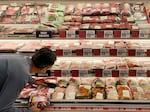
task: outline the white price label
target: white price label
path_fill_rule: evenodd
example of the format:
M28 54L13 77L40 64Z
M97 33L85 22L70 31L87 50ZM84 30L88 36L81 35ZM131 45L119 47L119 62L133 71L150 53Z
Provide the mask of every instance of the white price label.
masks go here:
M127 71L129 70L119 70L119 76L122 77L128 77L129 72Z
M85 77L90 76L88 74L88 70L79 70L79 73L80 77Z
M119 49L117 49L117 56L127 56L127 49L123 48Z
M63 56L72 56L72 50L68 49L63 49Z
M145 50L143 49L136 49L136 56L138 57L142 57L146 55L145 52Z
M66 77L70 77L71 75L71 74L70 70L61 70L61 76Z
M140 30L139 33L139 38L148 38L149 36L149 30L145 30L147 29L143 30Z
M92 56L92 49L90 48L83 48L83 56Z
M105 30L104 33L104 38L113 38L113 31L111 30Z
M66 38L75 38L76 36L76 31L74 30L67 30L66 33Z
M102 100L103 98L103 94L98 92L96 95L96 99L98 100Z
M146 70L136 70L136 76L139 77L146 77L147 75Z
M127 90L123 90L123 97L129 97L130 95L129 91Z
M103 70L103 77L112 77L112 71L110 70Z
M96 37L95 32L95 30L86 30L86 38L95 38Z
M59 100L63 99L64 95L64 93L62 92L58 92L57 95L56 99Z
M102 48L101 51L101 56L110 56L110 49L106 48Z
M130 38L130 30L121 30L121 38Z
M69 92L67 96L67 99L74 100L75 98L76 93L74 92Z

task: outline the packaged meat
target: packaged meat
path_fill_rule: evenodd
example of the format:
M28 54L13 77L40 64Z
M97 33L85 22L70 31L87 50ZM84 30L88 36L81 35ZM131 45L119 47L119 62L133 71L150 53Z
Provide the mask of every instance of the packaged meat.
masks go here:
M133 69L138 68L142 68L142 65L136 61L134 60L126 59L122 60L125 61L127 63L128 67L129 68L133 68L131 69L135 68Z
M9 8L5 11L5 15L14 16L12 15L17 15L18 11L19 11L20 7L16 6L17 7L10 6L12 7L7 7Z
M45 5L39 5L37 6L36 7L36 8L40 17L45 16L48 10L47 7L49 6Z
M71 77L69 80L69 85L78 86L80 83L80 78L78 77Z
M104 44L104 48L113 48L114 46L114 42L110 41L107 41L102 44Z
M68 80L70 80L66 77L60 77L58 78L57 79L57 83L59 87L67 87L68 83Z
M93 3L92 14L93 15L100 15L101 9L101 4L99 3L95 3L94 5Z
M16 23L20 24L24 24L31 23L32 15L21 15L23 16L18 16L17 20L16 18Z
M120 101L121 100L131 100L132 98L132 94L130 88L126 85L118 85L117 88L118 93Z
M81 62L79 61L72 61L70 68L72 70L79 70L80 68L80 66Z
M88 4L85 4L83 8L83 13L82 11L83 15L91 15L92 13L92 4L90 3L86 3Z
M128 85L128 78L124 77L121 77L117 78L117 85Z
M90 70L91 68L91 66L92 62L90 61L82 61L81 63L80 70Z
M122 3L121 6L121 14L124 16L130 16L131 14L131 7L129 3Z
M71 62L72 61L61 61L60 64L59 68L60 66L60 70L69 70Z
M100 59L99 61L95 60L94 62L93 60L92 69L104 69L104 64Z
M115 41L114 43L114 47L117 48L127 48L127 44L126 46L127 43L124 41Z
M112 86L116 86L117 81L116 78L112 77L106 77L106 85L109 86L109 85Z
M150 100L150 84L148 85L142 86L143 91L144 89L145 96L147 100Z
M118 15L120 12L120 3L111 3L111 12L110 10L111 14L116 15Z
M81 85L80 84L79 89L76 96L77 99L89 99L91 94L91 86L89 85Z
M106 30L108 30L111 29L109 30L114 29L114 25L111 23L104 23L106 24L101 24L101 29Z
M69 15L64 17L64 22L82 22L82 16L71 16Z
M141 77L137 77L138 82L141 87L148 86L149 86L149 82L148 82L147 78Z
M100 22L100 20L98 16L84 16L83 19L83 23L96 23Z
M92 85L92 83L95 78L96 77L81 77L80 82L81 84L88 85Z
M65 88L57 87L56 86L54 93L52 95L52 99L55 100L62 100L64 98Z
M112 100L118 100L119 98L117 90L115 86L109 85L107 86L106 87L106 95L107 99Z
M105 78L98 78L94 79L92 83L92 87L98 88L101 87L105 87Z
M128 67L126 63L124 62L119 62L121 63L117 63L117 69L120 70L125 69L123 70L128 70Z
M104 98L104 88L92 88L92 98L96 100L103 100Z
M90 28L90 24L81 24L80 27L80 29L89 29Z
M8 4L0 4L0 9L1 11L5 11L8 7Z
M136 86L138 87L131 87L131 89L133 96L134 100L146 100L147 99L143 90L142 87Z
M14 33L16 30L16 28L10 27L4 27L4 28L0 33L0 34L5 35L9 35L14 34Z
M55 77L46 77L44 81L45 81L45 82L48 86L50 88L55 88L57 85L57 78Z
M29 6L25 5L27 6L23 6L21 10L21 13L22 15L27 14L33 14L34 10L35 10L34 7Z
M109 15L111 12L111 8L110 3L101 3L101 14L104 15Z
M16 17L14 16L4 16L1 21L1 23L6 24L14 24L15 22Z
M30 98L31 95L34 90L35 92L35 88L24 88L21 92L18 98Z
M102 29L101 26L101 24L95 23L91 23L90 25L90 29Z
M75 7L74 15L78 16L82 16L82 12L84 4L82 3L78 3Z
M72 15L74 11L74 7L75 9L74 5L70 4L68 4L67 6L66 4L65 12L63 12L67 15Z
M127 43L127 47L132 49L133 48L141 48L141 47L140 43L127 42L126 45Z
M105 69L116 69L116 63L112 62L108 63L110 64L105 64L104 70Z
M115 23L116 21L116 16L100 16L100 22L103 23Z
M129 78L128 79L128 84L131 89L131 87L135 87L139 86L138 82L136 78L131 77Z
M77 92L78 90L77 86L73 85L70 85L66 88L65 93L65 99L72 100L74 100Z

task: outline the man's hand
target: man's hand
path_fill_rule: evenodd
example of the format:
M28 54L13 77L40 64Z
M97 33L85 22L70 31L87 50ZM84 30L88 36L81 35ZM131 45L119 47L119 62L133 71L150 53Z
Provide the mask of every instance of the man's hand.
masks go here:
M35 80L35 84L38 85L40 85L47 86L47 85L44 80L45 79L37 79L39 80Z

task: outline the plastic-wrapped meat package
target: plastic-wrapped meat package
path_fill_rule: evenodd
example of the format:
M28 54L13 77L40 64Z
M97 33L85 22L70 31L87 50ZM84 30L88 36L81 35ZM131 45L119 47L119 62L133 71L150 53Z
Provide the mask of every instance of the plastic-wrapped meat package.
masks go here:
M81 24L80 27L80 29L89 29L90 28L90 24Z
M35 30L35 29L31 27L25 28L20 28L18 27L14 33L15 34L33 34Z
M70 26L69 30L76 30L76 31L80 29L80 27L78 26Z
M121 14L124 16L130 16L131 14L131 7L129 3L122 3L121 6Z
M117 88L118 93L120 101L121 100L131 100L132 98L132 94L130 88L126 85L118 85Z
M93 4L92 16L93 15L100 15L101 9L101 4L100 3L97 3Z
M92 88L92 99L99 100L103 100L104 98L104 88Z
M23 6L21 10L21 13L22 15L27 14L33 14L34 10L35 10L34 7L28 6Z
M126 45L127 43L127 48L141 48L141 47L140 43L127 42Z
M69 15L64 17L64 22L81 22L82 21L82 17L80 16L71 16Z
M145 95L145 98L146 96L147 100L150 100L150 84L146 86L144 86L142 87L144 91Z
M81 85L80 84L79 89L76 96L77 99L89 99L91 95L91 86L89 85Z
M74 5L70 4L69 3L66 7L65 12L63 12L67 15L72 15L74 12L74 7L75 9Z
M56 87L54 93L52 95L52 99L55 100L60 100L64 99L65 88L61 87Z
M70 100L74 100L76 96L76 94L78 90L77 86L73 85L70 85L66 88L65 93L65 99Z
M39 49L43 47L41 43L39 42L28 42L30 43L26 43L23 47L18 50L20 52L34 52Z
M117 90L115 86L109 85L107 86L106 87L106 98L110 100L118 100L119 98Z
M107 15L111 13L111 8L110 3L101 3L101 14L103 15Z
M117 48L127 48L127 44L126 46L127 42L123 41L115 41L114 43L114 47Z
M133 4L132 7L131 7L133 12L144 12L144 4Z
M17 6L15 7L12 6L10 7L5 11L5 15L9 15L12 16L17 14L20 8L20 7Z
M97 61L99 60L95 61L93 61L92 65L92 69L104 69L104 64L101 60Z
M116 21L116 16L100 16L100 22L103 23L115 23Z
M104 45L103 44L104 48L114 48L114 42L112 41L107 41L103 43Z
M81 84L86 85L92 85L92 83L95 79L95 77L81 77L80 82Z
M69 49L75 50L80 48L80 43L78 42L72 42L70 43L69 44Z
M42 88L37 89L37 91L33 93L32 94L30 98L30 103L32 106L35 105L40 108L47 107L45 106L49 105L50 102L49 101L51 93L53 93L54 89L51 89L42 87Z
M101 29L107 30L108 29L114 29L114 25L111 23L104 23L106 24L101 24Z
M60 69L63 70L68 70L70 66L71 62L72 61L61 61L60 64Z
M90 25L90 29L102 29L101 26L101 24L97 23L91 23Z
M118 58L114 58L116 59L113 58L111 59L104 59L102 60L105 64L114 63L118 63L122 61Z
M67 87L67 86L69 82L69 78L67 77L60 77L58 78L57 79L57 83L59 87Z
M39 5L37 6L36 7L36 8L40 17L45 16L48 10L46 5Z
M131 87L131 89L133 96L134 100L146 100L147 99L143 90L142 87L136 86L138 87Z
M96 23L100 22L100 20L98 16L84 16L83 19L83 23Z
M120 70L125 69L123 70L128 70L128 66L127 65L125 62L120 62L122 63L117 63L117 69Z
M83 41L85 40L81 41L80 41L82 49L83 48L91 48L93 45L93 43L89 41Z
M80 83L80 77L70 77L69 81L69 85L78 86Z
M127 63L128 67L128 68L135 69L142 68L142 65L135 60L126 59L122 60L125 61Z
M13 42L9 41L11 42L0 42L0 52L15 52L21 47L25 44L23 43Z
M93 46L92 44L92 49L100 49L104 47L103 45L104 44L97 41L94 42L92 42Z
M117 84L120 85L128 85L128 78L124 77L120 77L118 78L117 79Z
M106 86L116 86L117 82L116 78L112 77L106 77Z
M5 11L8 7L8 5L6 4L0 4L0 9L1 11Z
M92 4L90 3L86 3L88 4L85 4L83 8L83 13L82 11L83 15L91 15L92 13L93 8L92 10Z
M128 84L131 89L131 87L135 87L139 86L138 82L136 78L131 77L129 78L128 79Z
M116 69L116 63L115 62L111 62L109 63L105 63L105 65L104 69Z
M81 16L82 16L82 12L84 4L80 3L76 5L75 8L74 15Z
M135 23L135 17L131 15L132 16L123 16L121 21L125 23Z
M57 85L57 78L55 77L46 77L44 80L44 81L48 86L50 88L55 88Z
M110 10L111 14L118 15L120 12L120 4L118 3L111 3L111 12Z
M18 16L17 20L16 18L16 23L18 23L21 24L19 23L23 24L27 23L31 23L32 15L21 15L23 16Z
M70 68L70 70L79 70L80 69L81 61L72 61Z
M60 61L62 60L56 60L54 64L51 68L51 70L60 70Z
M92 62L90 61L82 61L81 63L80 70L91 70L91 66Z
M32 15L32 20L31 18L32 24L36 24L40 23L40 19L38 15Z
M18 98L29 98L31 95L34 90L35 92L35 88L24 88L21 92Z
M141 77L137 77L138 82L141 87L148 86L149 86L149 82L147 78Z
M98 78L94 79L92 83L92 87L97 88L101 87L105 87L105 78Z
M2 23L7 24L11 24L15 23L15 17L13 16L4 16L1 21Z
M133 15L136 21L146 21L147 19L147 17L145 13L139 12L135 12Z

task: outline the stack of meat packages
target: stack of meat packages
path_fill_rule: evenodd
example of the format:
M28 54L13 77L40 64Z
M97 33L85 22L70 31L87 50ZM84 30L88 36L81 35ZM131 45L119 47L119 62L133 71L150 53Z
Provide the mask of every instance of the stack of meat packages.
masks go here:
M75 30L84 29L105 29L103 30L110 29L134 29L139 27L132 27L132 25L135 26L137 25L133 24L137 21L140 21L147 22L146 13L146 12L144 9L144 4L140 3L119 3L115 2L117 3L93 3L95 4L87 3L85 4L81 3L74 5L69 5L71 4L66 5L65 11L64 12L65 16L64 19L64 23L58 28L61 30L71 29Z

